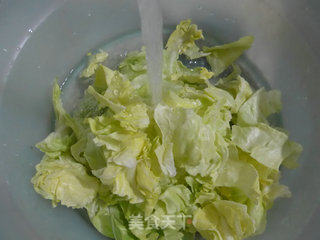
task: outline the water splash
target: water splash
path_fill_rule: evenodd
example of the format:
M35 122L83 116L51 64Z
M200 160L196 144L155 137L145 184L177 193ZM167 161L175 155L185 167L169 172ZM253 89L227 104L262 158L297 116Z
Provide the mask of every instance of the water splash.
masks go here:
M163 36L162 31L163 27L163 23L161 11L159 6L157 0L137 0L138 3L141 21L141 28L143 41L146 48L147 68L150 88L152 96L152 100L154 105L158 104L161 100L162 90L161 86L162 84L162 62L163 40Z

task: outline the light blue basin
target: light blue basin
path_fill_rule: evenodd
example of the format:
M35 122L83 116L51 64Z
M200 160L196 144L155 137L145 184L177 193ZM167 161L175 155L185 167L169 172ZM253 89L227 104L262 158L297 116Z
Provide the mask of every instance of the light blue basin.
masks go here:
M61 83L68 75L70 81L66 84L64 100L71 107L79 93L73 89L77 83L69 73L74 67L81 66L81 62L87 52L100 47L121 49L122 42L128 43L128 50L139 47L139 16L135 0L0 0L0 240L83 240L106 239L91 226L84 213L63 207L52 208L51 203L34 192L30 180L35 171L34 167L40 161L42 154L33 147L35 143L44 138L52 129L53 112L51 106L51 90L54 77L59 77ZM255 238L263 240L320 240L320 106L320 0L314 0L186 0L161 0L166 28L170 28L183 19L189 18L217 41L226 42L235 40L244 35L255 35L255 43L242 60L242 65L252 79L256 79L259 83L265 81L273 88L281 89L283 95L283 110L282 115L283 125L291 134L292 139L303 144L304 150L300 161L301 166L294 171L284 170L282 182L290 187L294 197L276 201L273 209L269 212L267 229L264 234Z

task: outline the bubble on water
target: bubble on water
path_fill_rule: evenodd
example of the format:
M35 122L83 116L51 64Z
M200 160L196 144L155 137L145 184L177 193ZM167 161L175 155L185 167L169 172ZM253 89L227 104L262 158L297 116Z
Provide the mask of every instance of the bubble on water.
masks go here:
M17 157L21 156L19 154L15 154L16 158Z
M5 147L8 145L5 143L2 145Z
M128 51L126 49L124 52L120 54L120 57L126 57L128 53Z
M29 33L33 33L33 31L30 27L28 30Z
M92 15L92 13L88 13L88 17L91 17Z
M212 16L216 14L214 12L210 12L210 16L211 14Z
M198 5L198 10L203 10L203 6L202 5Z
M9 51L5 48L1 49L5 52Z
M77 35L77 32L72 32L72 35Z
M62 89L67 82L68 80L68 77L65 77L61 85L61 87Z
M36 67L39 69L42 67L39 65Z
M16 50L19 51L22 49L19 47L17 47Z
M230 19L228 18L223 19L228 22Z

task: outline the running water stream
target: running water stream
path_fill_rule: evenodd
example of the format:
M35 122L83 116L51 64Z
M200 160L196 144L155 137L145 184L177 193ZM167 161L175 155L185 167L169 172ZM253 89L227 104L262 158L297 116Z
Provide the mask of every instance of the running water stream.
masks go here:
M138 3L141 21L141 26L142 36L143 42L146 47L147 70L148 74L149 80L150 91L152 95L152 101L155 106L161 101L162 89L161 87L162 83L162 62L163 40L162 30L163 28L163 23L161 11L157 0L137 0Z

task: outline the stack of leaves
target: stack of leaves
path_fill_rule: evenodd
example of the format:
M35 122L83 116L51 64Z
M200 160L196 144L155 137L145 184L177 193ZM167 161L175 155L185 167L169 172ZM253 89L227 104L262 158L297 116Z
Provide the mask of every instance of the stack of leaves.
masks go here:
M156 106L152 106L148 83L145 50L130 53L119 65L117 71L100 64L106 60L108 54L104 52L89 56L89 65L83 72L81 76L95 80L85 92L84 98L71 116L62 107L59 85L55 83L53 91L53 103L56 119L55 131L36 146L45 154L32 180L35 190L45 198L52 200L54 207L59 203L74 208L85 208L94 226L104 235L118 240L149 239L193 239L197 231L207 240L241 239L263 232L266 222L266 213L276 198L291 196L288 188L279 183L281 165L291 168L296 166L296 160L302 149L300 145L290 140L284 131L270 126L267 116L281 111L280 91L260 89L254 92L248 83L241 75L239 68L234 62L253 43L253 38L249 36L232 43L218 46L199 48L194 41L204 38L201 31L188 20L180 23L170 37L164 50L162 102ZM180 54L190 59L205 58L212 68L197 67L187 68L179 59ZM220 80L214 85L209 81L213 77ZM228 68L231 73L218 78Z

